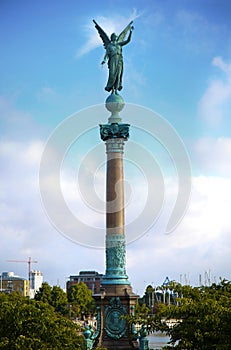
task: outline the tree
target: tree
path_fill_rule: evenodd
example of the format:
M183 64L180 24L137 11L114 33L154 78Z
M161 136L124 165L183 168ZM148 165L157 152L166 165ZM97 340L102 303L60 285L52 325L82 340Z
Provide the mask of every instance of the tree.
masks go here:
M136 303L134 313L134 315L132 315L126 316L126 318L130 324L142 326L142 325L146 326L148 331L159 331L164 332L169 329L168 328L165 322L163 322L162 317L162 311L163 304L158 305L154 308L156 312L154 314L150 314L150 310L146 305L144 302L141 306L139 303Z
M189 349L193 350L197 349L204 350L226 350L230 349L231 339L231 282L223 280L217 285L215 284L209 287L198 287L182 286L177 283L174 287L174 292L180 296L174 305L166 305L162 304L154 317L147 317L142 321L147 324L148 328L154 330L161 329L166 331L170 336L170 345L163 349ZM174 319L178 321L173 327L168 328L163 320L170 320Z
M35 295L35 300L47 303L52 306L54 307L55 311L56 311L64 315L68 315L68 309L69 309L67 296L65 292L60 287L56 286L51 287L47 282L44 282L37 293Z
M175 282L170 287L174 292L174 303L170 305L158 304L154 315L145 314L145 303L142 312L142 307L136 308L135 316L129 318L129 322L146 325L150 331L159 330L167 333L170 337L170 345L162 349L173 349L184 350L188 349L195 350L229 350L231 342L231 282L222 279L219 284L214 284L209 287L197 287L183 286ZM167 321L175 319L176 323L170 328Z
M68 291L68 300L69 302L72 306L72 312L77 314L75 315L78 316L82 316L85 314L90 314L94 312L95 310L95 305L94 301L92 297L92 293L83 282L79 282L81 283L71 285Z
M64 315L67 315L68 313L68 308L69 310L67 295L61 288L57 286L53 286L51 293L51 304L55 309L55 311L59 312Z
M52 288L47 282L44 282L37 292L36 292L35 296L35 300L44 302L50 304L51 304L52 300L51 294Z
M173 345L167 348L183 349L218 350L230 348L231 340L231 283L227 281L223 280L218 285L214 284L210 287L194 288L187 286L182 288L183 298L179 299L179 306L173 306L165 309L165 313L168 318L172 318L173 317L181 321L176 326L169 330L169 334L171 338L171 344Z
M84 349L83 341L83 337L79 335L80 329L76 324L59 314L55 312L53 307L42 301L31 300L16 293L6 295L0 293L0 349L23 350L50 350L67 349L71 350L78 349Z

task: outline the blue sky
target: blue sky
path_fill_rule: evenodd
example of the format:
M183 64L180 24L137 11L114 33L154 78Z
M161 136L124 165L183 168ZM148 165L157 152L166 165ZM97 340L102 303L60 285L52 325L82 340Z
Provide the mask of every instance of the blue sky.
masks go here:
M21 275L25 275L26 266L13 266L5 261L9 259L24 259L29 256L39 261L37 268L43 271L45 279L52 284L60 283L63 287L66 277L83 269L95 269L104 273L104 254L102 250L94 250L75 244L58 233L47 219L42 207L38 182L40 160L47 138L60 123L76 112L104 102L108 94L104 90L107 77L107 67L99 66L105 52L92 21L93 17L109 34L114 31L118 34L133 18L135 27L131 43L123 49L125 68L122 95L126 102L153 110L167 120L177 132L187 147L192 169L192 192L188 212L173 234L166 236L165 231L167 213L163 212L155 226L141 238L127 247L127 270L134 288L141 294L146 283L160 284L166 276L178 280L180 275L190 274L192 283L198 283L198 275L210 270L214 278L225 277L230 279L230 237L231 225L229 215L231 187L231 126L230 119L231 97L231 38L230 15L231 5L228 0L179 1L104 1L88 3L84 1L30 1L2 0L0 4L0 40L1 44L0 67L0 136L1 180L0 203L1 207L0 226L2 241L0 248L0 271L12 270ZM66 169L63 187L74 210L79 211L82 203L70 184L76 181L75 175L76 159L81 162L83 155L100 142L97 127L99 122L106 122L106 118L93 115L92 120L92 133L72 149ZM138 177L139 185L133 201L140 205L142 194L148 192L143 181ZM133 130L133 141L143 140L144 147L154 150L157 145L150 145L148 137L143 136ZM165 180L171 203L173 199L176 184L168 174ZM93 220L92 225L103 225L104 220L83 209L87 220ZM97 193L104 193L104 171L102 166L98 172L99 177ZM134 205L128 211L128 220L132 219L140 209ZM160 167L164 168L168 159L158 150ZM136 177L128 166L128 173L132 182ZM132 125L132 116L126 117Z

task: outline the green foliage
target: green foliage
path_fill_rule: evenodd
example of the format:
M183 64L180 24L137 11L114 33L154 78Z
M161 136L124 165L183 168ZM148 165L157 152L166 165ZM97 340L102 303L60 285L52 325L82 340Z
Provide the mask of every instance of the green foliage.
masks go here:
M82 317L83 315L87 315L91 314L95 312L95 305L94 301L92 297L92 293L83 282L78 283L71 286L68 291L67 295L60 287L56 286L51 287L48 283L44 282L35 296L35 300L43 302L48 304L54 307L55 311L60 313L65 316L69 316L71 318Z
M165 347L164 349L185 349L216 350L226 350L230 349L231 339L231 282L223 280L218 285L214 284L210 287L195 288L188 286L182 286L178 284L174 286L174 291L182 297L177 299L176 305L162 305L155 316L146 318L145 322L149 329L157 329L161 323L171 338L170 346ZM162 320L168 321L174 319L178 321L172 328L167 329Z
M167 330L168 328L165 323L162 319L162 305L158 305L157 308L158 311L153 315L150 315L150 309L144 304L141 305L137 303L135 306L135 311L133 316L128 316L126 317L129 323L135 325L143 325L147 326L147 330L150 331L159 331L163 332Z
M44 302L45 303L51 304L52 300L51 295L52 288L47 282L43 282L41 287L40 287L38 292L35 295L35 300Z
M146 292L144 293L149 293L154 291L154 288L150 285L149 284L146 288Z
M135 308L135 313L137 320L138 318L142 320L148 316L150 310L149 309L146 305L145 303L141 305L138 303L136 303Z
M71 286L68 291L68 300L69 302L72 306L72 311L76 316L80 316L84 314L87 315L95 312L95 305L94 301L92 297L92 293L83 282L80 282L80 283L72 285Z
M78 349L83 349L83 337L78 334L80 330L78 326L58 313L55 312L53 307L43 301L30 300L16 293L8 294L9 295L0 294L0 349L9 349L14 350L18 349L23 350L50 350L67 349L71 350Z
M142 325L146 325L149 331L159 330L168 333L170 337L170 345L163 348L166 349L175 349L184 350L188 349L195 350L231 350L231 281L223 280L218 284L214 284L209 287L194 288L189 286L182 286L178 283L174 282L168 286L178 297L173 304L169 305L161 304L156 304L154 308L155 312L154 315L150 315L145 304L136 306L135 311L135 316L129 317L129 322ZM148 286L146 290L146 294L152 292L152 287ZM176 321L172 327L167 326L169 321Z
M67 295L61 288L57 286L53 286L51 293L51 297L52 301L51 305L55 308L56 311L59 312L64 315L67 315L68 311L68 302Z
M204 350L221 349L230 349L231 339L231 283L223 280L219 285L214 284L210 287L196 288L187 287L183 288L183 298L179 300L179 306L168 308L170 309L165 311L168 318L173 317L183 320L169 332L172 340L172 344L179 343L174 347L177 349L194 349L196 348Z
M55 310L63 315L67 315L68 313L68 309L69 309L67 296L66 294L60 287L56 286L51 287L48 283L44 282L35 296L35 300L43 302L48 304L54 307Z

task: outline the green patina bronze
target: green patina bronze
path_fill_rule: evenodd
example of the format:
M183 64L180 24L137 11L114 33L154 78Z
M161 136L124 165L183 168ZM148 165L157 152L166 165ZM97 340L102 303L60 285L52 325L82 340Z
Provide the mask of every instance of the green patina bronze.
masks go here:
M119 114L119 112L121 112L125 105L123 98L118 94L110 94L107 98L105 102L105 106L108 111L111 112L111 115L108 120L109 123L120 123L122 120Z
M147 329L146 325L142 325L142 326L139 332L139 350L148 350L149 348L149 342L147 336L148 332L147 334Z
M100 124L100 131L101 139L104 141L114 138L122 138L126 140L129 138L129 124L125 124L113 123L111 124Z
M132 25L133 21L131 21L125 29L121 32L118 37L115 33L111 34L110 39L104 31L97 23L94 19L93 21L96 28L103 42L106 52L102 64L108 62L109 74L107 84L105 88L106 91L111 92L117 94L122 88L123 64L122 47L130 42L132 34L133 29L134 29ZM125 39L129 31L129 34L126 40Z
M101 327L101 316L100 307L97 307L97 328L95 331L92 326L87 326L86 325L85 330L83 333L85 340L85 346L86 350L90 350L93 349L94 344L100 333Z
M125 263L126 255L126 251L125 238L124 234L108 234L106 238L106 273L103 278L102 285L107 284L131 284L128 280L128 276L126 274L126 261Z
M127 314L127 310L126 306L122 305L119 297L112 297L110 300L110 305L106 306L105 311L105 330L107 335L111 338L117 340L124 336L126 332L127 326L127 322L125 318Z

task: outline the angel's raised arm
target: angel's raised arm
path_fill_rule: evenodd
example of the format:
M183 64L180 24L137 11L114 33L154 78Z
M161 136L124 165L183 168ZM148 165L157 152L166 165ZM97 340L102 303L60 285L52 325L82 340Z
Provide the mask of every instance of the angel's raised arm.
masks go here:
M131 27L130 30L127 40L120 42L118 43L122 46L123 46L129 43L131 39L133 27Z
M134 29L132 25L133 23L133 22L132 20L120 34L117 39L117 41L122 43L124 40L129 30L130 30L130 35L129 33L130 38L125 41L124 44L129 42L131 38L131 33L133 29Z
M108 36L104 31L93 18L94 25L95 23L95 28L96 28L104 44L105 49L106 48L110 41L109 37Z

